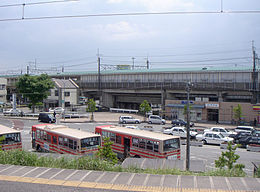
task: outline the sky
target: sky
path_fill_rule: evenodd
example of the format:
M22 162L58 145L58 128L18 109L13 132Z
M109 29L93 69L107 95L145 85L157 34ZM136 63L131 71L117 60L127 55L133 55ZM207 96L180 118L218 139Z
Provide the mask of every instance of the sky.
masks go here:
M50 73L56 73L61 72L63 66L65 72L97 71L97 57L100 56L102 70L111 69L116 65L129 65L135 68L145 67L148 59L151 69L161 68L204 67L252 67L252 40L256 51L260 56L260 13L225 13L228 11L260 11L260 0L221 0L205 0L86 0L59 2L55 3L51 0L0 0L0 74L18 74L26 72L26 67L30 66L31 71L35 73L43 72ZM84 15L118 14L135 13L182 12L182 14L127 15L65 18L55 19L48 18L44 19L32 19L5 21L9 19L21 19L23 15L23 6L4 6L25 3L24 10L24 18L33 18L63 16L71 15L75 16ZM215 13L191 14L191 12L220 12L222 9L224 13ZM30 5L26 3L48 2L52 3Z

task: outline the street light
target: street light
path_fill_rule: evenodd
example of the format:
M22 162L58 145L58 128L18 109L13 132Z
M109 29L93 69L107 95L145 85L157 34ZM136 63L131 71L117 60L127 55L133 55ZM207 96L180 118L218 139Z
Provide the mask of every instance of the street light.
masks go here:
M186 124L187 130L187 138L186 142L187 140L186 147L186 170L189 171L190 167L190 94L191 88L193 84L189 81L186 85L187 97L187 126Z

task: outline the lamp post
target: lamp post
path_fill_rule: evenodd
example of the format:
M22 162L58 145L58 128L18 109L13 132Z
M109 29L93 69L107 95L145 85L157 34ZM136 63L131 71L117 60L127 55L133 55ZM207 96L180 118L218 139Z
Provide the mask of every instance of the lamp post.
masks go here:
M192 83L190 82L188 82L186 86L187 96L187 126L186 124L187 132L187 137L186 142L187 140L186 147L186 170L189 171L190 167L190 94Z

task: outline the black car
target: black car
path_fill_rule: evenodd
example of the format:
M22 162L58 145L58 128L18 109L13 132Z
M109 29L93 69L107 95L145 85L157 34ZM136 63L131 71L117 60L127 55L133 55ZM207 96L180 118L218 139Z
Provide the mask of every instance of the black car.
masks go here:
M242 140L248 137L248 136L252 136L251 133L247 132L240 132L235 135L231 137L234 139L234 142L239 144L239 142L242 138Z
M182 126L186 126L187 124L187 122L181 119L174 119L176 120L172 120L171 124L172 122L172 125L176 126L174 125ZM193 127L194 125L194 123L192 122L190 122L190 127Z
M56 121L56 119L52 113L39 113L38 120L38 121L42 122L51 123L55 123Z
M242 145L240 146L246 148L247 145L252 144L260 144L260 137L250 136L243 138L239 140L239 144Z

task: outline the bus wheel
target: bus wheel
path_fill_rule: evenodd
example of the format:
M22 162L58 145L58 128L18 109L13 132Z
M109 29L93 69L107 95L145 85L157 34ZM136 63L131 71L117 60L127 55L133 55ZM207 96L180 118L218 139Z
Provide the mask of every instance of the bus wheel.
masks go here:
M138 155L135 155L134 158L142 158Z

